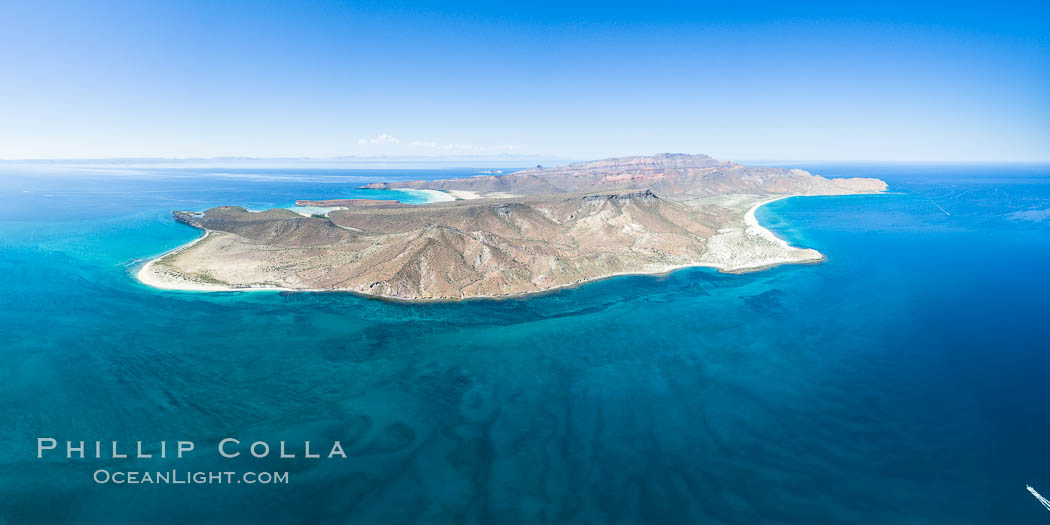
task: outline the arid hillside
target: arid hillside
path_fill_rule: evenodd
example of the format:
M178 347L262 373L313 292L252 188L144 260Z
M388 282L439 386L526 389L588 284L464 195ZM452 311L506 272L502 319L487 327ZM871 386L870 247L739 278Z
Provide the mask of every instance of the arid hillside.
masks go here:
M886 185L877 179L828 179L797 170L745 167L696 154L612 159L549 169L531 169L507 175L375 185L369 187L412 187L470 196L464 200L417 205L348 199L298 201L305 205L340 206L324 215L308 217L284 208L252 213L238 207L220 207L201 212L175 211L175 219L207 231L201 240L148 263L138 275L143 281L162 288L215 289L273 288L299 290L340 290L407 300L447 300L532 293L626 273L659 273L686 266L708 266L727 271L747 271L785 263L818 262L824 257L814 250L792 248L758 225L753 211L761 202L790 195L830 195L881 192Z

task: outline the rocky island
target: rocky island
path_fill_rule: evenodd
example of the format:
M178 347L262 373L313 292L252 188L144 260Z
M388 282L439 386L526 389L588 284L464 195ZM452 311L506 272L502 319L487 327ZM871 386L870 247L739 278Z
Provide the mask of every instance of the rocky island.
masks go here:
M629 157L457 179L370 184L364 187L379 189L414 189L446 192L456 200L419 205L352 199L302 200L303 204L339 206L323 216L305 216L283 208L253 213L239 207L219 207L202 212L174 211L176 220L204 230L202 238L145 264L137 274L144 283L161 288L196 290L233 290L266 289L347 291L374 296L411 300L452 300L533 293L623 274L655 274L689 266L707 266L730 272L750 271L787 263L813 263L824 259L818 251L792 247L759 225L753 214L759 205L788 196L878 193L887 189L883 180L862 178L829 179L800 170L745 166L700 155L663 154L651 157Z

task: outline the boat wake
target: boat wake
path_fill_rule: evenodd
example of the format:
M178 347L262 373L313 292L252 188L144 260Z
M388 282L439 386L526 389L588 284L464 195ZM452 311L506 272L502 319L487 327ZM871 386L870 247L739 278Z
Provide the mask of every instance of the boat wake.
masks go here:
M1050 510L1050 501L1049 501L1038 493L1034 488L1029 485L1026 485L1027 490L1048 510Z

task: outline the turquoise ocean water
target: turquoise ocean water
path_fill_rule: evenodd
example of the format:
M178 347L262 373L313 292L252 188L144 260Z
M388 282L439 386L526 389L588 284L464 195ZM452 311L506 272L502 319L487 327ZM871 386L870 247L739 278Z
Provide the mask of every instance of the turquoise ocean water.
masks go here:
M658 277L620 277L530 298L445 304L404 304L335 293L195 293L156 291L138 284L130 275L139 261L194 239L200 232L172 221L170 211L236 203L252 208L287 206L298 198L411 197L351 189L366 181L470 175L475 170L167 169L96 169L0 166L0 523L689 523L1049 523L1050 515L1025 490L1026 483L1050 491L1050 167L819 165L805 167L829 176L877 176L891 183L887 195L792 198L761 208L759 220L794 244L822 250L828 261L737 276L693 268ZM125 443L193 440L199 448L185 460L35 458L36 437ZM100 470L290 471L288 485L99 485L91 479ZM350 460L219 458L214 444L230 435L244 441L287 442L300 453L303 441L343 443Z

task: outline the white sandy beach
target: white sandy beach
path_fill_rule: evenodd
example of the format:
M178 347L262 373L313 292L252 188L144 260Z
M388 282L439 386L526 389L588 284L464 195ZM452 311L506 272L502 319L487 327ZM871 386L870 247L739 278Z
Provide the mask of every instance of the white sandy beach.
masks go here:
M746 212L744 219L750 233L759 235L786 248L790 248L789 244L784 240L776 236L769 230L760 225L756 217L756 213L759 207L773 202L791 197L790 195L773 198L757 203Z
M428 202L444 202L457 200L456 198L448 192L438 190L405 188L390 188L393 190L402 192L416 197L425 199Z

